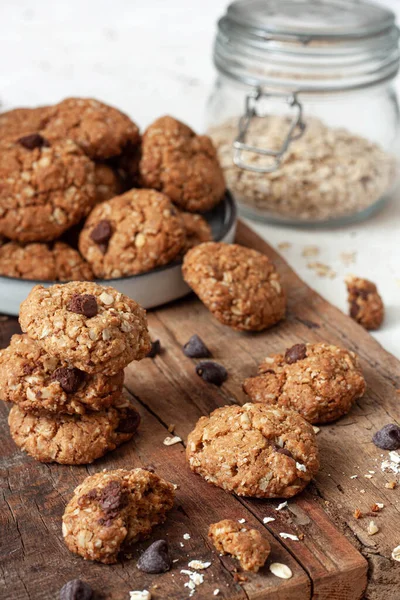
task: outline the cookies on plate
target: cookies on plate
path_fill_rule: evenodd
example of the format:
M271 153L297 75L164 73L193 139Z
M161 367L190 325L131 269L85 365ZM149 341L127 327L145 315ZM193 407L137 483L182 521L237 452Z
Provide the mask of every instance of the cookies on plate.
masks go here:
M185 230L179 213L173 206L167 196L153 190L139 190L133 189L120 196L114 198L95 207L86 221L79 239L79 249L93 269L96 276L102 278L115 278L141 273L169 263L180 254L185 244Z
M150 342L145 311L133 300L110 287L104 287L92 282L71 282L64 284L57 284L49 288L38 285L33 288L25 301L21 303L19 318L22 330L39 343L48 354L69 362L75 367L90 374L101 372L106 375L115 375L132 361L144 358L150 349Z
M111 471L104 471L88 477L75 489L74 494L64 512L62 529L65 542L70 551L80 555L85 559L98 561L107 564L116 563L120 552L127 548L132 544L149 536L153 527L165 521L167 512L173 507L175 493L173 485L155 474L146 470L138 468L130 471L122 469Z
M286 297L278 274L272 262L264 255L254 250L235 244L208 242L194 247L185 256L183 264L183 277L205 305L220 322L237 330L259 331L272 326L284 317L286 308Z
M259 367L259 375L245 380L242 388L254 402L295 410L311 423L326 423L336 420L348 412L357 399L365 393L366 385L357 356L353 352L324 343L309 344L297 344L290 348L283 354L274 354L264 360Z
M261 404L248 403L243 406L232 405L217 409L208 416L201 417L188 437L186 454L191 470L205 478L208 482L240 496L263 498L289 498L303 490L317 472L319 467L318 449L314 429L297 412Z
M198 136L187 126L181 122L169 116L165 116L158 119L148 127L143 135L142 144L142 152L139 167L141 182L143 187L152 188L165 193L181 209L192 212L203 212L211 209L221 201L225 191L225 183L223 173L218 161L216 151L211 140L208 136Z

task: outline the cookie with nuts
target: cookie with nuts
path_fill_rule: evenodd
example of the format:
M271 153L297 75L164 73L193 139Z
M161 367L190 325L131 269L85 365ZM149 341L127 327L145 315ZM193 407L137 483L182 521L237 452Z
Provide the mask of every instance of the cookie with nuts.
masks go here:
M249 529L236 521L225 519L217 523L211 524L209 528L208 535L219 554L229 554L238 559L243 570L253 572L258 572L260 568L264 565L271 551L270 545L267 539L261 535L259 531L254 529Z
M68 98L49 108L45 126L41 130L42 135L52 142L67 139L71 139L84 151L86 155L95 160L103 160L120 155L128 144L135 146L140 142L139 130L135 123L125 114L113 107L91 98Z
M40 285L35 286L20 307L20 322L22 330L39 343L47 353L69 363L73 366L90 374L99 373L113 375L124 369L132 360L140 360L148 354L151 345L147 326L146 313L139 304L111 287L104 287L92 282L72 282L64 284L57 284L47 288Z
M52 144L38 132L17 138L5 140L0 142L0 233L10 239L22 242L54 240L89 212L95 201L95 190L94 165L72 140L63 140Z
M369 280L353 276L346 277L346 283L348 294L348 299L350 310L349 312L350 316L367 330L377 330L381 325L384 318L384 304L375 284Z
M88 411L100 411L108 408L118 400L122 392L124 377L123 370L112 376L107 376L101 373L91 375L77 369L66 362L47 354L38 342L31 339L26 335L14 335L8 347L0 351L0 397L5 401L17 404L22 411L31 412L37 414L83 414Z
M286 308L286 297L280 281L280 277L271 261L264 255L254 250L235 244L208 242L197 246L189 251L185 256L183 264L183 274L185 280L215 317L222 323L238 330L259 331L272 326L284 317Z
M148 271L171 262L181 253L186 242L185 231L180 215L165 195L153 190L133 189L124 194L116 197L95 207L87 219L79 238L79 248L82 254L91 265L97 277L108 279L132 275Z
M103 411L86 413L82 415L68 415L64 414L48 415L37 415L31 412L26 412L16 405L11 408L8 421L12 438L19 448L40 462L75 465L82 464L89 464L133 437L140 423L139 415L132 405L122 397L113 406Z
M9 242L0 247L0 275L25 279L45 281L84 281L93 279L93 272L89 265L74 248L63 242L57 242L53 245L42 243L29 243L25 245L15 242Z
M88 560L92 560L107 564L117 563L120 554L132 544L148 537L155 526L165 521L167 513L173 506L175 493L173 485L150 471L138 468L129 471L124 469L100 472L86 478L76 489L64 512L62 528L65 543L70 551L79 555Z
M225 193L225 180L212 141L208 136L200 136L183 123L169 116L165 116L158 119L148 127L143 136L141 157L139 167L141 181L143 186L164 192L181 209L192 212L203 212L209 210L219 203Z
M208 482L238 495L261 498L291 497L303 490L317 472L319 467L318 449L314 429L296 412L281 408L257 404L248 403L243 406L234 405L218 408L208 416L201 417L188 437L186 456L192 471L201 475Z
M326 343L306 344L301 343L291 347L283 354L275 354L268 357L260 364L258 376L246 379L243 385L244 392L255 402L296 410L310 423L327 423L338 419L349 411L357 399L363 396L366 386L357 355L353 352Z

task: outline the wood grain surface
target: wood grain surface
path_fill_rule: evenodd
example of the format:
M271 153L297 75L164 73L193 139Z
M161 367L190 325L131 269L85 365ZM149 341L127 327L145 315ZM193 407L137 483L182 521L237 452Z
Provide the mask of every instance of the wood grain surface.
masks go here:
M68 579L81 578L92 584L98 598L129 600L129 590L150 589L153 600L185 600L189 597L188 576L180 572L194 559L211 560L212 566L204 571L204 583L198 586L193 597L202 600L212 599L214 590L220 589L218 597L233 600L300 600L312 598L331 600L383 599L396 600L400 597L400 565L390 558L392 549L400 543L399 491L385 488L385 482L396 479L394 474L381 472L380 465L387 453L376 448L371 441L372 433L385 424L399 419L400 363L380 347L368 333L306 286L277 253L241 223L237 235L238 242L257 249L271 257L281 273L288 292L288 315L284 322L268 331L253 335L235 332L219 324L194 296L148 313L152 339L160 339L163 350L159 356L130 365L126 371L126 388L142 417L142 427L134 440L90 466L76 467L40 464L19 451L10 438L6 418L9 409L1 405L1 476L2 496L0 514L0 598L7 600L50 600L58 597L58 590ZM184 444L162 445L170 426L184 441L200 416L228 403L247 401L240 387L243 379L255 373L258 362L269 352L281 351L295 342L329 341L356 351L360 356L368 385L367 393L346 417L334 424L321 427L318 437L321 453L321 469L315 481L299 496L289 501L288 508L276 512L278 502L238 498L208 484L189 470L184 457ZM136 558L150 541L140 544L119 565L107 566L86 562L68 552L61 538L61 516L74 488L87 474L110 468L146 466L152 464L158 473L178 485L176 505L165 524L154 531L151 539L168 539L175 564L169 573L156 576L145 575L136 569ZM217 556L207 538L208 525L222 518L245 519L247 524L264 531L272 546L271 558L258 574L238 574L246 579L238 583L237 562L231 558ZM213 353L214 359L225 365L229 372L228 380L221 389L205 383L195 374L195 362L182 354L182 346L193 333L199 333ZM294 576L287 581L273 576L267 567L272 562L281 562L290 566ZM15 319L2 319L0 323L0 342L3 347L18 328ZM375 536L368 536L367 525L373 517L380 530ZM371 505L381 501L385 508L371 517ZM300 541L283 540L280 532L292 533L300 537ZM357 521L352 514L357 507L365 516ZM276 519L265 526L262 521L267 515Z

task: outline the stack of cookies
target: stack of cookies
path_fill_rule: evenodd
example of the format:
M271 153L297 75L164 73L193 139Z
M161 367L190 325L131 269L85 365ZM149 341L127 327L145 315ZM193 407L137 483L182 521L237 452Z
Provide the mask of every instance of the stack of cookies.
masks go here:
M187 250L197 244L212 239L210 227L201 214L212 209L222 200L225 190L224 176L210 137L196 135L189 127L171 117L162 117L149 126L142 137L136 124L126 115L114 108L92 99L69 98L55 105L29 109L18 109L0 114L0 179L0 274L13 277L52 281L104 279L135 275L180 259Z
M137 303L110 287L103 287L91 282L73 282L49 287L35 286L20 308L20 322L24 335L14 335L8 348L0 352L0 397L14 404L9 415L9 424L12 437L17 445L39 461L66 464L88 464L132 438L139 424L140 416L122 393L124 377L123 370L132 360L140 360L147 355L151 347L145 312Z

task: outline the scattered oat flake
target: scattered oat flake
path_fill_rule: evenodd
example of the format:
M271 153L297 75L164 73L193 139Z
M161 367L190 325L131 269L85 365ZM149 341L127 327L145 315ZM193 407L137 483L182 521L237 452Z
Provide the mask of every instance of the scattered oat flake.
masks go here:
M328 277L332 279L336 277L336 272L332 270L333 269L329 266L323 263L317 262L312 262L307 264L307 268L308 268L312 270L320 277Z
M288 502L286 501L282 503L278 505L279 506L274 509L277 511L279 511L287 507L288 506Z
M219 595L220 591L218 588L214 590L213 595L215 596Z
M299 541L299 537L295 535L287 533L282 532L282 533L278 534L284 539L289 539L293 541Z
M269 517L264 517L263 519L263 523L265 524L275 521L275 518Z
M394 548L391 555L393 559L400 562L400 545L398 545L398 546Z
M293 575L291 570L287 565L280 563L271 563L269 568L272 573L276 576L283 579L290 579Z
M280 250L284 250L288 249L293 245L289 242L285 242L285 241L277 244L277 248Z
M389 459L384 460L381 464L381 468L383 472L389 471L395 473L400 473L400 454L394 451L390 451L392 452L389 452Z
M371 474L375 474L375 472L376 471L372 470L367 471Z
M168 427L168 431L169 433L173 433L173 432L175 428L175 424L170 424Z
M185 533L183 536L183 539L187 540L191 539L191 537L189 533Z
M146 590L142 590L144 591L131 591L129 592L130 596L130 600L151 600L151 596L152 597L150 592Z
M360 492L361 494L365 494L365 489L361 489Z
M369 535L373 535L377 533L379 530L379 529L376 524L373 520L371 520L368 525L368 527L367 531Z
M246 522L246 519L242 518L237 520L239 521L238 522L242 524Z
M298 462L296 462L296 469L302 472L306 472L307 470L306 466L305 465Z
M207 568L211 566L211 562L207 561L205 562L198 560L193 560L188 563L188 567L192 569L199 570L207 569Z
M313 429L315 434L318 434L320 432L320 428L316 426L313 425Z
M320 251L320 250L318 246L305 246L302 251L302 256L305 257L314 257L319 255Z
M365 474L364 477L368 479L372 479L372 475L370 474Z
M382 503L376 502L376 505L380 510L384 508L384 504Z
M178 436L174 436L172 437L168 436L164 439L163 443L164 445L169 446L173 445L177 443L182 442L182 439Z
M184 584L184 586L190 589L190 596L193 596L196 590L196 587L200 585L204 582L204 575L196 572L184 569L179 572L189 577L189 581Z
M349 477L351 478L349 479L357 479L358 475L353 475Z
M356 257L357 253L355 252L341 252L340 257L341 261L347 266L348 266L355 263L356 261Z

